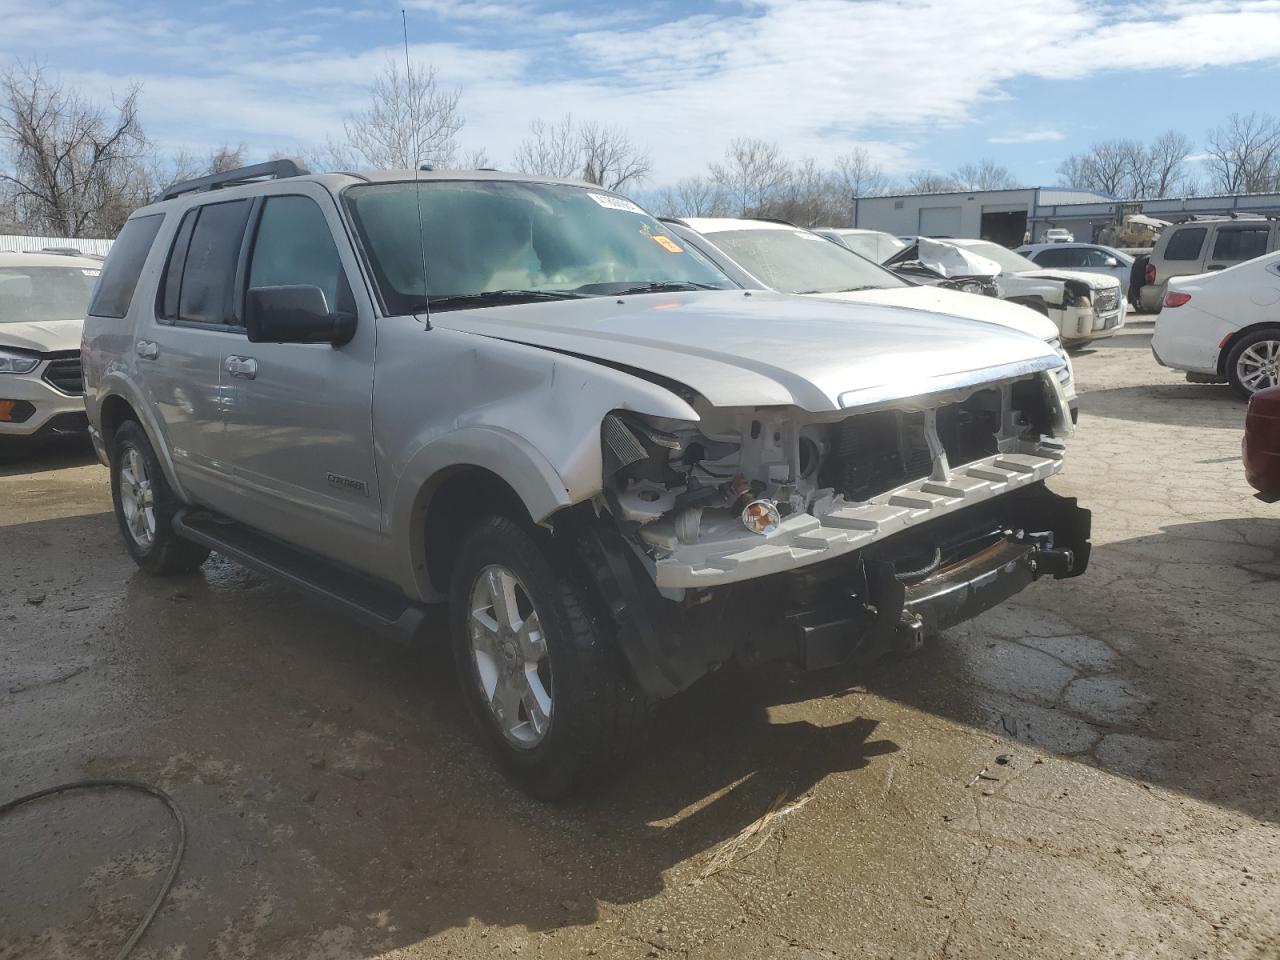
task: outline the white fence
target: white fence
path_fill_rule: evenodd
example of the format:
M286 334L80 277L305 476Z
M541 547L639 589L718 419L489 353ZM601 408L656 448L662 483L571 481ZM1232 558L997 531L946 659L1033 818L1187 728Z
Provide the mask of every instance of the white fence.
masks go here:
M76 250L83 254L106 256L113 241L108 239L61 238L9 235L0 235L0 252L39 252L46 249Z

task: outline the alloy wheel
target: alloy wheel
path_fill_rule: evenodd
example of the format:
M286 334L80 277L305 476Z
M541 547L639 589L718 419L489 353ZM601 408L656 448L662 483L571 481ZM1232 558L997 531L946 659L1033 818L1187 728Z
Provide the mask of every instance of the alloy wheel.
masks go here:
M506 740L520 749L530 749L541 743L549 730L553 711L553 689L550 657L540 618L528 592L518 577L506 567L494 564L481 569L471 589L468 622L471 649L481 694Z
M1237 361L1236 372L1240 383L1251 393L1271 387L1280 386L1280 340L1262 340L1252 344L1241 353Z
M139 547L147 550L154 544L156 529L154 490L144 457L136 447L128 446L118 473L121 507L126 526L130 535Z

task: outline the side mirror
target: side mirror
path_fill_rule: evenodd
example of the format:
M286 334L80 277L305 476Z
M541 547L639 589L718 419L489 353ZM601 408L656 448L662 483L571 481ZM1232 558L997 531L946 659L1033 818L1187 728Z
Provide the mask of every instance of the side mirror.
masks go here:
M1109 256L1104 259L1103 263L1104 267L1113 268L1119 266L1119 261L1113 256Z
M327 343L338 346L349 342L355 334L356 320L354 314L330 312L324 293L319 287L306 285L253 287L247 291L245 309L245 324L248 340L255 343Z

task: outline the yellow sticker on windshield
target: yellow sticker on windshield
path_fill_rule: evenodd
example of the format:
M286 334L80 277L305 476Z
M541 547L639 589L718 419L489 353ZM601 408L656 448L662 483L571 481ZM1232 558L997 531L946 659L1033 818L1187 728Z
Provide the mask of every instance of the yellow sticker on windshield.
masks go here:
M655 234L650 237L652 239L670 253L682 253L683 249L678 245L668 236L659 234Z

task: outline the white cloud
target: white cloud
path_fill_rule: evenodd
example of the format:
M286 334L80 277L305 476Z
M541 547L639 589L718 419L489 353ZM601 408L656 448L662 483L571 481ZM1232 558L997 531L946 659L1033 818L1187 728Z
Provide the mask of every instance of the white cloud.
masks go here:
M994 144L1018 144L1042 142L1060 141L1065 139L1065 134L1060 131L1051 129L1041 129L1037 130L1028 130L988 137L986 142Z
M1016 0L725 0L708 13L687 13L675 3L615 9L601 5L586 17L550 0L410 0L410 38L433 37L412 51L435 66L442 82L463 87L464 145L483 146L503 166L534 117L572 114L621 126L652 150L656 178L662 182L701 171L737 134L777 139L792 156L812 155L824 161L860 142L891 169L917 166L917 150L933 129L971 124L992 101L1011 98L1019 78L1071 79L1104 71L1201 69L1280 59L1280 0L1162 0L1113 6L1087 0L1027 3ZM400 54L391 38L351 48L330 9L313 20L263 16L264 25L248 32L206 7L176 14L173 8L114 0L66 0L38 5L26 0L0 0L0 55L37 55L96 93L140 79L148 130L168 143L246 142L257 152L322 140L363 97L363 87L386 59ZM990 137L990 143L1031 143L1064 139L1057 129L1038 127ZM368 4L348 16L386 12Z

